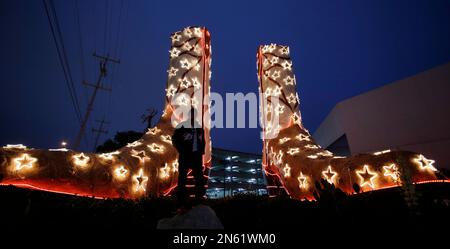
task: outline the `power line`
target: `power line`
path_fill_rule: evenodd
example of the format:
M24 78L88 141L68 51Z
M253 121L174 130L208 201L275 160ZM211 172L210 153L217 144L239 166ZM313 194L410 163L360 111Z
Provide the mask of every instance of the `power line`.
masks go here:
M71 73L70 68L68 61L63 39L62 34L60 30L58 20L54 6L51 0L47 4L47 0L43 0L45 11L49 22L50 28L52 35L56 48L58 56L62 69L67 87L68 87L70 97L76 116L81 125L81 114L78 100Z
M99 127L97 128L93 128L92 131L93 133L97 133L94 144L93 150L95 151L97 147L99 140L101 134L107 134L108 132L107 130L103 129L103 126L106 124L110 124L109 122L105 121L105 118L101 119L103 120L97 120L95 121L99 123Z
M97 81L94 85L85 81L84 80L83 84L90 86L94 88L94 90L90 98L85 114L78 134L73 148L77 149L82 138L83 138L85 129L91 113L93 109L94 102L97 95L98 90L102 90L111 91L111 88L108 88L102 85L102 80L106 77L107 73L107 67L106 67L108 62L116 63L120 63L120 60L113 59L107 56L102 56L95 53L92 55L100 60L100 73L98 77Z

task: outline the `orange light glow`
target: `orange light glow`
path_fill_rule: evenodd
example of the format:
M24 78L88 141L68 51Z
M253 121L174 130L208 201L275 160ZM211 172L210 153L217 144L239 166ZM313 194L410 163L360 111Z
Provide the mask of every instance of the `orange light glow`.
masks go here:
M34 164L37 162L37 158L31 157L29 154L25 153L18 157L13 159L15 167L15 170L19 171L23 169L29 169L33 168Z
M389 165L383 166L384 172L384 176L393 178L392 179L392 180L397 181L399 172L397 166L395 164L391 164Z
M133 181L135 185L135 189L134 187L135 192L144 191L145 193L147 184L148 181L148 177L144 174L143 168L139 169L138 174L133 175Z
M366 185L368 185L372 188L375 188L374 179L378 177L378 174L375 172L371 172L368 165L364 165L364 167L362 171L356 171L356 173L360 179L360 186L362 187Z
M426 170L437 171L437 170L433 165L435 161L430 159L425 158L424 156L420 154L418 157L413 159L419 166L421 170Z
M336 179L338 175L337 172L333 171L333 170L330 164L325 171L322 171L322 174L325 179L331 184L334 184Z
M77 166L83 168L87 167L90 160L90 158L82 153L80 153L72 156L73 160L73 163Z
M129 171L124 167L126 166L120 165L118 166L114 169L114 173L115 177L119 180L123 180L126 179L127 176Z

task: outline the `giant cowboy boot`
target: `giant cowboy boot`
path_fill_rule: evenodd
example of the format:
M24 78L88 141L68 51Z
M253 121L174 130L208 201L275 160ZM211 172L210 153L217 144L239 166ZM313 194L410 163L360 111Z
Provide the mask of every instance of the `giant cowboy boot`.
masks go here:
M296 89L296 80L292 68L292 62L290 58L289 47L272 44L259 47L257 54L257 63L262 116L263 120L263 165L269 182L279 181L289 195L297 199L314 199L315 182L324 179L349 194L354 192L353 187L355 183L359 185L362 191L369 191L383 188L399 186L405 181L418 183L436 180L434 162L419 154L403 151L383 151L372 154L360 154L348 157L339 157L317 145L307 130L303 127L299 105L299 99Z
M57 192L87 196L117 198L115 197L136 198L148 195L154 195L158 196L170 193L177 183L178 157L176 149L172 146L171 137L175 127L182 117L175 112L181 106L188 106L193 105L198 111L198 120L209 122L209 117L204 113L208 113L209 106L204 104L203 99L209 97L210 69L210 35L206 28L190 27L175 33L171 37L172 43L166 93L165 109L157 125L146 132L142 138L116 151L109 153L98 154L77 152L63 149L50 151L43 149L29 149L23 146L11 145L3 147L0 151L0 166L1 184ZM211 148L209 130L207 125L205 131L205 154L203 158L204 170L208 169L211 161Z

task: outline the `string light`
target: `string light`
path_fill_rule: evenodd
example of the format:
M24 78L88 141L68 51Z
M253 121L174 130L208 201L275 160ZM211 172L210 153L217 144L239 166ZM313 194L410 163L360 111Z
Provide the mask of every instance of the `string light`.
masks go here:
M180 61L181 68L188 69L191 67L191 63L186 59L184 59Z
M170 85L168 89L166 89L166 96L169 97L173 97L175 94L177 90L174 86Z
M287 46L282 46L279 51L280 53L285 55L289 55L289 47Z
M174 44L176 42L180 41L181 37L181 35L177 33L176 33L171 36L172 44Z
M413 159L419 166L421 170L426 170L437 171L437 170L433 165L435 161L430 159L425 158L424 156L420 154L418 157Z
M300 133L300 134L296 136L296 139L300 141L311 141L309 137L305 135Z
M163 141L167 143L172 144L172 139L170 135L162 135L160 136L162 140Z
M135 147L143 145L141 144L143 143L139 141L135 141L131 143L128 143L126 147Z
M294 78L288 75L289 76L286 76L283 80L283 81L285 84L286 85L295 85L295 76Z
M299 183L299 188L302 189L306 189L308 188L307 183L307 177L304 176L302 172L301 171L297 179Z
M175 77L179 69L173 67L169 67L171 68L166 72L168 72L169 78L174 77Z
M35 158L26 153L25 153L18 157L13 159L15 167L15 170L20 171L23 169L29 169L33 168L35 163L37 162L37 158Z
M175 160L172 164L172 172L178 172L179 165L178 160Z
M103 153L98 155L101 159L105 160L110 161L114 160L114 155L120 154L120 152L116 151L108 153Z
M287 97L288 103L293 104L297 103L297 97L292 93Z
M170 51L169 49L170 57L173 58L178 57L181 51L174 47L174 49L173 47Z
M121 165L119 166L118 166L114 169L114 173L115 177L119 180L123 180L126 179L127 176L129 171L124 167L126 166Z
M304 146L305 148L310 149L317 149L321 148L317 145L308 144Z
M131 155L136 158L138 158L140 162L145 163L145 160L150 160L150 158L146 155L145 151L141 150L143 151L137 151L133 149L132 151L131 149Z
M25 150L28 148L25 145L21 144L8 144L2 148L7 149L14 149Z
M292 156L300 152L300 149L298 148L289 148L289 151L288 149L287 153Z
M283 144L288 141L292 139L288 137L284 137L284 138L279 139L279 144Z
M80 168L84 168L89 165L88 164L90 160L90 158L83 153L80 153L72 156L73 160L73 163L77 166L82 167Z
M391 150L387 149L389 150L377 151L379 152L374 152L373 155L378 155L385 154L391 152Z
M161 129L159 129L159 128L155 126L156 127L150 128L149 128L147 133L153 135L155 135L159 133L160 131L161 133Z
M284 175L284 177L290 177L290 175L291 167L287 164L286 163L283 169Z
M389 177L391 177L395 182L398 178L398 169L396 165L394 164L389 164L391 165L387 165L383 166L384 172L384 176Z
M157 143L153 143L149 145L146 146L150 149L151 152L158 153L163 153L164 151L164 147L161 145L155 144Z
M272 73L272 78L275 80L279 78L280 76L280 71L276 70Z
M333 170L330 164L325 171L322 171L322 174L326 181L327 181L331 184L334 184L337 176L338 176L337 172L333 171Z
M145 193L147 184L148 181L148 177L144 174L143 168L139 169L138 174L133 175L133 181L136 186L134 190L136 191L134 192L144 191Z
M281 64L284 70L291 70L292 68L292 62L290 62L287 60L285 61Z
M374 188L374 179L377 178L378 174L374 172L371 172L368 165L364 165L364 166L363 170L357 171L356 172L356 173L360 179L360 186L362 187L366 185L368 185L372 188Z
M171 175L169 174L170 168L169 166L166 162L165 165L163 168L160 168L160 178L162 179L166 179Z

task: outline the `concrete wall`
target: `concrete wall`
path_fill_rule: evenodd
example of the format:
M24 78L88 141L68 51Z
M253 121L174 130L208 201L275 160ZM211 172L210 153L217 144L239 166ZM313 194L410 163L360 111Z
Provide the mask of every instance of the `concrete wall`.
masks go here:
M436 166L450 168L450 63L449 63L416 75L348 99L337 104L314 134L314 138L325 148L342 135L346 134L352 154L376 151L388 148L407 150L423 153L425 156L436 160Z

